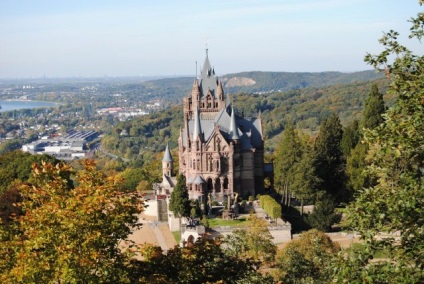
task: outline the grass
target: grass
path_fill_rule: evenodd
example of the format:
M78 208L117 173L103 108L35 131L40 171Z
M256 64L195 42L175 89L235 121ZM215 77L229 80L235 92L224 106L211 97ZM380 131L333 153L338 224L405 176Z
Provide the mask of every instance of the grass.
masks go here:
M235 219L231 220L226 220L218 218L214 218L212 219L208 219L208 222L210 227L227 226L244 226L246 222L246 218Z
M180 243L181 237L180 231L173 231L172 233L177 244L178 244Z

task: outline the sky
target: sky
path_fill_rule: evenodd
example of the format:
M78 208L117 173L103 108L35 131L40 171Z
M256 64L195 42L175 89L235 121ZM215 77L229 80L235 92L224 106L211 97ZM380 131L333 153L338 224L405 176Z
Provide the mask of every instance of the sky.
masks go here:
M375 54L383 50L378 40L384 33L392 29L401 33L401 42L415 50L422 50L422 46L407 39L410 26L409 19L424 10L416 0L220 0L154 0L68 0L0 0L0 78L76 77L131 76L194 76L204 62L207 47L210 61L218 75L247 71L315 72L328 71L352 72L373 69L362 61L367 52Z

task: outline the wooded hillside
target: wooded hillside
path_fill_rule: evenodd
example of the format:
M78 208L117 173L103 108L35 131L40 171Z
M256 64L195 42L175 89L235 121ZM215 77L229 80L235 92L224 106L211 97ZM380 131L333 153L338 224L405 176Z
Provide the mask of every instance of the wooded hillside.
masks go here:
M284 124L288 120L295 124L299 128L312 132L316 131L322 120L334 113L338 114L343 124L347 124L352 120L360 118L365 99L374 82L384 94L389 82L383 78L369 81L346 84L339 84L323 87L313 87L281 92L274 92L261 94L237 93L229 95L239 116L257 116L261 111L263 120L263 126L267 150L273 152L277 137L284 129ZM176 147L180 129L183 122L182 107L181 103L175 107L146 116L134 118L133 120L122 122L116 127L114 133L105 136L102 140L102 147L110 152L126 158L146 160L153 158L154 154L165 150L166 143L170 143L171 149ZM387 106L392 103L393 97L387 97Z

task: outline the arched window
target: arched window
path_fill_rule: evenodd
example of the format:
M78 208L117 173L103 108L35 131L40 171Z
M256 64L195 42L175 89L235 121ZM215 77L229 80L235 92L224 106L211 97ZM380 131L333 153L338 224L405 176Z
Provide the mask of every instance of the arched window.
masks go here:
M227 177L225 177L224 180L224 184L223 185L224 189L228 189L229 183L229 181Z
M211 178L208 178L207 183L207 188L209 192L212 192L213 188L213 182Z
M220 192L221 190L221 185L220 180L218 177L215 181L215 192Z
M210 172L213 171L213 166L212 157L209 157L209 166L208 167Z

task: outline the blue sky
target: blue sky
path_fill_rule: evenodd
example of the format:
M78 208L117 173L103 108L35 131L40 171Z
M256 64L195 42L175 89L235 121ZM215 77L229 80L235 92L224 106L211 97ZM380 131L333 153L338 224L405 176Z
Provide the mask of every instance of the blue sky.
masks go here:
M206 44L208 40L209 58L218 75L244 71L275 71L298 72L340 71L347 72L372 69L362 61L367 52L376 53L382 49L378 42L384 31L397 30L403 35L401 39L406 45L421 49L418 44L408 43L407 38L410 25L407 20L422 10L417 0L248 0L237 1L227 0L204 1L200 0L182 1L158 0L154 1L60 0L0 0L0 78L32 77L115 76L195 75L197 60L199 69L204 60Z

